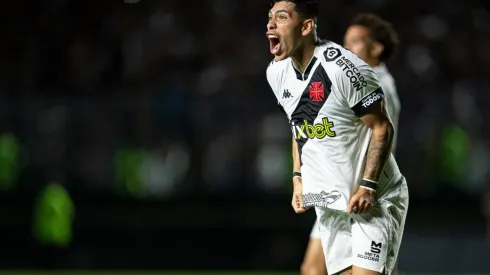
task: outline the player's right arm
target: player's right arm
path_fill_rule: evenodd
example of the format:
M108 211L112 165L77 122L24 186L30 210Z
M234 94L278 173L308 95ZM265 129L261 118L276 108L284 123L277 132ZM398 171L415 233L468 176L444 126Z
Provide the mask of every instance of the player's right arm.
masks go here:
M292 206L294 210L297 214L303 213L307 210L303 207L302 190L302 177L297 173L301 173L301 166L298 145L294 137L292 139L292 148L293 170L293 189Z
M302 213L306 211L303 207L302 196L302 178L295 173L300 173L301 167L298 145L296 141L293 136L292 141L292 147L293 169L293 194L291 203L293 208L296 213ZM279 93L283 70L283 65L286 63L281 63L274 60L268 66L266 74L268 82L271 88L275 95L279 105Z
M300 172L301 170L301 165L299 157L299 154L298 145L294 137L292 139L292 149L293 167L293 172Z

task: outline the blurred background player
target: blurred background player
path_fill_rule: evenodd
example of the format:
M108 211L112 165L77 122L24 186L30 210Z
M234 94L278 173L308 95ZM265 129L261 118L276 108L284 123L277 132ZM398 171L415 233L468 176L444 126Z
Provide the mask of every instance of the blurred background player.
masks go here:
M395 131L395 135L393 139L392 152L395 153L400 109L400 102L398 97L394 79L387 69L385 62L389 61L396 53L398 42L398 36L391 24L378 16L373 14L360 14L352 20L346 32L344 39L344 46L353 52L357 55L373 68L383 89L385 96L386 108L391 118ZM310 238L301 270L302 275L309 275L326 274L326 266L321 244L317 222L315 222L311 233ZM395 270L392 274L396 274Z

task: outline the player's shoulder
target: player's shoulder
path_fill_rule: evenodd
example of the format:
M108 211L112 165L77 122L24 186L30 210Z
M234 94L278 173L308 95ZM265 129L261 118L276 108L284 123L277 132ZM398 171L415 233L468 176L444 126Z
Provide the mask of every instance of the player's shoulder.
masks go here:
M347 65L350 67L355 67L359 69L366 69L370 70L369 65L365 63L362 59L349 50L338 44L334 42L328 41L322 41L317 47L315 55L323 61L324 65L335 72L341 72L345 70L342 65Z
M289 58L288 58L284 60L276 61L275 59L270 62L267 68L266 72L266 76L269 83L273 90L275 90L280 84L283 80L286 73L287 66L290 62Z
M267 68L266 72L268 76L271 75L275 75L283 72L287 67L288 62L290 62L288 57L287 59L278 61L274 59L270 62Z
M350 91L358 91L366 87L379 87L379 82L377 79L375 74L369 65L356 55L347 49L333 42L327 41L317 46L315 54L317 58L321 58L323 67L324 67L326 72L333 81L337 85L339 89Z

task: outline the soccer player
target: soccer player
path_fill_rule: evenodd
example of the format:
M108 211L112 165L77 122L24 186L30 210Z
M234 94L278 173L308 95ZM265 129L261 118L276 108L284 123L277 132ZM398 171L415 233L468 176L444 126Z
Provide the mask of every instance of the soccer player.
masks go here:
M317 216L320 238L329 274L348 274L361 275L390 274L395 263L402 237L408 205L408 190L406 182L399 170L391 151L394 129L385 108L383 89L371 67L350 51L332 42L320 40L317 35L318 3L314 0L276 0L271 3L267 28L267 34L274 59L267 68L267 79L280 105L289 119L293 138L292 142L294 163L293 180L294 190L291 204L296 213L302 213L313 206Z
M394 132L392 152L395 153L398 121L400 110L400 104L393 78L385 66L384 62L392 58L396 50L398 39L397 35L391 24L377 16L372 14L362 14L354 18L346 32L344 39L344 46L362 59L372 67L381 85L385 96L384 100L386 109L393 123ZM318 220L313 227L303 263L301 269L302 275L322 275L326 274L325 261L321 245Z

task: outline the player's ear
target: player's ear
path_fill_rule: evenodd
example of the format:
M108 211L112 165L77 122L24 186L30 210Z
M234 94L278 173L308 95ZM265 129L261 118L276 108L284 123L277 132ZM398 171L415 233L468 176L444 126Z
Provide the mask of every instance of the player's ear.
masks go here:
M302 29L301 29L303 37L304 36L306 36L313 32L315 27L315 23L313 19L305 19L303 22Z
M372 45L371 50L371 56L378 58L380 57L384 49L384 45L378 42L374 42Z

